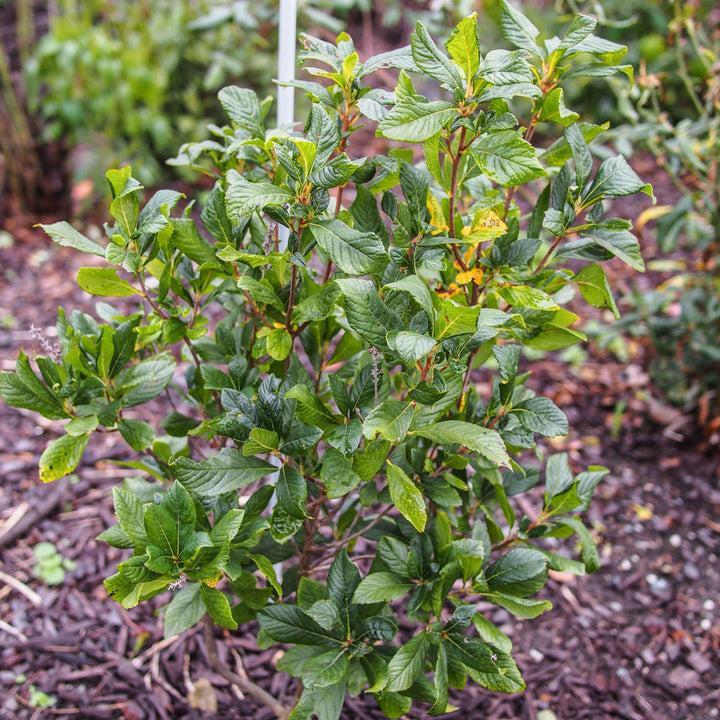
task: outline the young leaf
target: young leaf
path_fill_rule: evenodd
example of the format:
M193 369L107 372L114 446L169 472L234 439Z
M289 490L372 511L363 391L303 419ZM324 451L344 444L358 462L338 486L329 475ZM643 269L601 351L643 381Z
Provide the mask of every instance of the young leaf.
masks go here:
M545 57L545 53L541 51L535 41L539 31L529 19L513 7L508 0L501 0L502 11L501 12L501 29L504 38L517 47L539 57Z
M353 596L354 603L369 604L379 602L391 602L410 592L415 586L413 582L393 573L383 572L373 572L361 581Z
M505 187L515 187L548 174L539 162L535 148L513 130L505 130L499 132L483 134L472 143L471 148L472 155L480 168L489 178Z
M452 58L463 70L467 82L468 84L478 70L480 56L477 33L477 12L461 20L451 35L446 45L447 50Z

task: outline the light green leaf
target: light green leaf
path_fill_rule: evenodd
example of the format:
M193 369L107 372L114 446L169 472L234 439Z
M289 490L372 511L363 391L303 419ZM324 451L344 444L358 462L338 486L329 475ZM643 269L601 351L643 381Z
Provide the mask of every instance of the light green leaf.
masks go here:
M276 361L284 361L292 351L293 341L292 337L286 328L273 328L266 337L266 347L268 355Z
M377 133L386 138L408 142L421 142L431 137L440 131L450 120L458 115L458 110L455 105L446 101L434 101L430 102L414 94L411 83L405 72L401 70L399 83L408 86L411 92L404 95L385 116L378 126Z
M272 587L277 593L280 598L283 594L281 586L278 580L274 565L268 558L263 555L257 554L250 554L249 557L256 565L260 571L269 582Z
M371 439L378 433L391 442L400 442L406 435L413 417L413 404L395 400L388 400L370 411L363 424L363 433L366 438Z
M404 331L396 332L394 331L387 334L387 341L390 348L398 355L405 365L412 367L417 362L426 358L436 345L436 341L432 337L411 331Z
M503 37L517 47L530 53L540 57L545 57L545 53L541 51L535 41L539 31L528 18L513 7L508 0L501 0L502 9L501 14L501 29Z
M412 590L415 586L413 582L393 573L385 572L373 572L361 581L353 596L353 602L360 604L370 604L378 602L391 602L398 599Z
M330 650L309 660L303 668L302 677L303 687L312 690L326 687L337 684L344 678L348 668L348 657L346 648Z
M422 23L418 22L411 37L411 49L414 60L417 66L422 72L444 84L451 90L458 90L464 94L465 88L457 68L451 60L443 53L439 49Z
M576 533L581 544L581 558L585 565L587 571L591 573L596 571L600 566L600 559L595 542L587 528L579 518L576 517L554 518L555 525L562 525L570 528Z
M427 521L427 510L422 493L409 476L399 467L387 462L387 478L390 495L393 503L404 517L415 527L418 532L423 532Z
M216 257L214 247L201 236L194 221L190 218L170 218L174 230L169 243L184 255L199 265L207 264L219 268L223 267Z
M278 435L275 431L258 428L254 428L250 431L248 440L243 444L242 451L244 456L249 456L269 453L278 448Z
M477 12L460 21L446 43L446 47L450 55L463 70L466 80L470 81L477 71L479 66L479 59L480 55L477 37Z
M90 433L79 435L65 435L55 440L48 445L40 457L39 466L39 476L42 482L46 483L66 476L76 468L89 441Z
M577 285L582 295L588 303L598 308L607 307L612 311L617 320L620 316L611 288L604 270L600 265L595 264L591 264L583 267L575 276L573 280Z
M388 290L402 291L407 293L423 308L432 324L435 314L432 295L428 286L421 278L416 275L408 275L386 285L383 289Z
M454 420L440 422L426 427L413 429L410 433L419 435L441 445L448 446L455 444L463 446L500 466L510 467L510 460L501 437L496 431L475 424Z
M343 272L353 275L361 275L379 273L385 268L389 261L389 256L379 237L373 233L361 233L340 220L333 219L309 223L307 227L312 233L323 253Z
M105 258L105 249L100 245L89 239L77 231L68 222L62 221L48 225L42 224L38 224L50 237L53 241L62 246L74 248L83 252L96 255Z
M228 174L229 185L226 194L226 207L228 216L233 223L239 223L241 219L250 215L254 211L259 211L266 206L280 206L294 200L294 196L288 189L262 182L258 183L250 182L238 173Z
M516 130L504 130L499 132L483 134L474 141L471 146L471 153L481 170L492 180L505 187L514 187L547 175L546 171L539 162L535 148L520 136Z
M338 419L328 406L323 403L311 390L307 385L301 384L297 384L285 393L285 399L293 399L297 401L295 413L296 417L303 422L316 426L326 431L338 425Z
M498 292L504 300L514 307L527 307L542 310L557 310L559 305L546 293L536 288L526 285L511 285L507 284L498 288Z
M99 296L104 296L121 297L135 295L143 295L142 291L131 286L127 280L118 277L116 269L109 268L85 267L79 269L77 275L77 281L79 286L86 292L92 295Z
M492 603L504 608L517 617L524 619L532 619L537 617L543 613L552 609L552 603L548 601L521 597L498 592L482 593L486 600Z
M238 288L247 292L258 305L269 305L278 310L279 312L284 313L286 309L282 302L273 289L267 281L259 281L248 276L242 276L237 279L236 283Z
M595 242L611 254L619 258L628 265L639 272L644 272L645 268L637 238L626 230L614 231L610 231L599 229L595 229L590 231L586 231L584 235Z
M385 690L392 692L406 690L413 684L424 668L428 649L428 637L426 632L421 632L399 648L388 665L388 682Z

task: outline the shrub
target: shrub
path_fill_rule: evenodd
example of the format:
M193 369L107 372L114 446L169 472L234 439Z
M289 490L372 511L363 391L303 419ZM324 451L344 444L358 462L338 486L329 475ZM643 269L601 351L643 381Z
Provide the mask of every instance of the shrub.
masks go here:
M601 262L615 256L641 270L640 252L629 221L602 215L608 199L649 190L621 156L606 160L594 171L588 144L600 129L565 108L560 82L568 75L614 73L622 49L593 35L594 20L578 15L564 36L538 45L535 26L503 2L503 31L515 50L480 53L475 15L461 21L442 51L419 23L408 47L361 61L347 34L333 44L304 36L304 67L328 83L297 81L314 100L303 133L268 129L269 102L242 88L226 87L219 96L232 125L215 129L215 139L182 149L193 164L209 153L218 178L197 220L192 204L175 214L181 195L161 189L141 208L140 187L128 168L107 172L113 196L105 248L61 222L44 228L56 241L105 258L111 266L81 268L77 282L91 295L137 298L141 308L128 315L103 301L97 305L102 324L86 313L59 313L60 358L37 356L38 376L22 353L15 373L0 374L0 393L6 402L70 422L40 458L40 478L48 482L73 470L95 431L117 433L139 456L126 464L154 479L129 481L113 491L118 522L99 537L133 553L105 583L109 594L128 608L172 588L164 619L166 636L203 621L214 667L284 718L291 709L219 663L212 624L257 633L258 644L287 646L278 668L300 679L302 690L291 717L339 717L346 693L370 692L389 718L405 714L415 698L436 715L448 711L448 687L463 688L467 677L492 690L512 692L524 687L508 638L484 613L489 602L521 618L535 618L551 605L537 597L552 569L581 574L600 565L592 535L579 517L607 470L597 465L576 474L564 452L546 458L535 438L567 434L567 418L551 399L533 393L520 362L523 347L552 351L584 340L567 305L576 288L590 304L617 310ZM384 156L350 157L352 136L365 120L377 122L378 135L400 143ZM394 94L371 87L372 73L383 67L401 70ZM155 428L142 406L165 393L173 408ZM514 500L542 482L532 514L517 516ZM476 367L495 368L491 391L481 396L471 378ZM557 141L542 151L531 143L540 123L555 131ZM519 188L538 192L532 211L521 211L514 199ZM443 99L431 100L418 94L411 73L425 86L442 85ZM581 561L563 555L557 540L576 535ZM400 620L414 628L398 638Z

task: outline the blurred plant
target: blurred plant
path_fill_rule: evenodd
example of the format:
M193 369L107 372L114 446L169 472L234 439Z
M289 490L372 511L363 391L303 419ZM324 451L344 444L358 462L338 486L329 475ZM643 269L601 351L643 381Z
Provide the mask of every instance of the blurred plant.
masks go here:
M614 131L615 148L627 154L641 148L649 150L682 196L677 203L651 209L639 217L639 226L655 218L657 243L662 254L682 249L690 256L671 265L657 265L672 270L672 278L649 293L635 292L628 298L634 309L620 325L636 335L646 333L654 349L650 368L653 378L670 400L676 404L699 408L701 420L710 421L720 408L718 393L720 389L720 276L717 265L720 248L720 185L718 175L720 156L720 8L708 9L706 3L675 1L672 6L674 14L669 26L666 44L672 50L673 76L681 80L686 99L682 119L673 120L664 74L650 74L641 69L635 87L620 94L621 107L630 123Z
M58 585L65 581L66 571L71 571L75 569L75 564L71 559L63 557L59 552L54 544L50 542L43 541L36 544L33 549L36 561L33 567L34 574L48 585Z

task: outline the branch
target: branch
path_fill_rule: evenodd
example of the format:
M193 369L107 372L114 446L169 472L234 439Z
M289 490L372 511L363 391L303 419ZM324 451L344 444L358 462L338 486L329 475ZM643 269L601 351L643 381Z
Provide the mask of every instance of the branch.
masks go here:
M214 670L229 682L239 687L241 691L251 696L270 709L279 720L287 720L291 709L283 704L263 689L250 680L235 673L225 666L219 658L213 623L209 615L205 614L203 618L204 636L209 661Z

